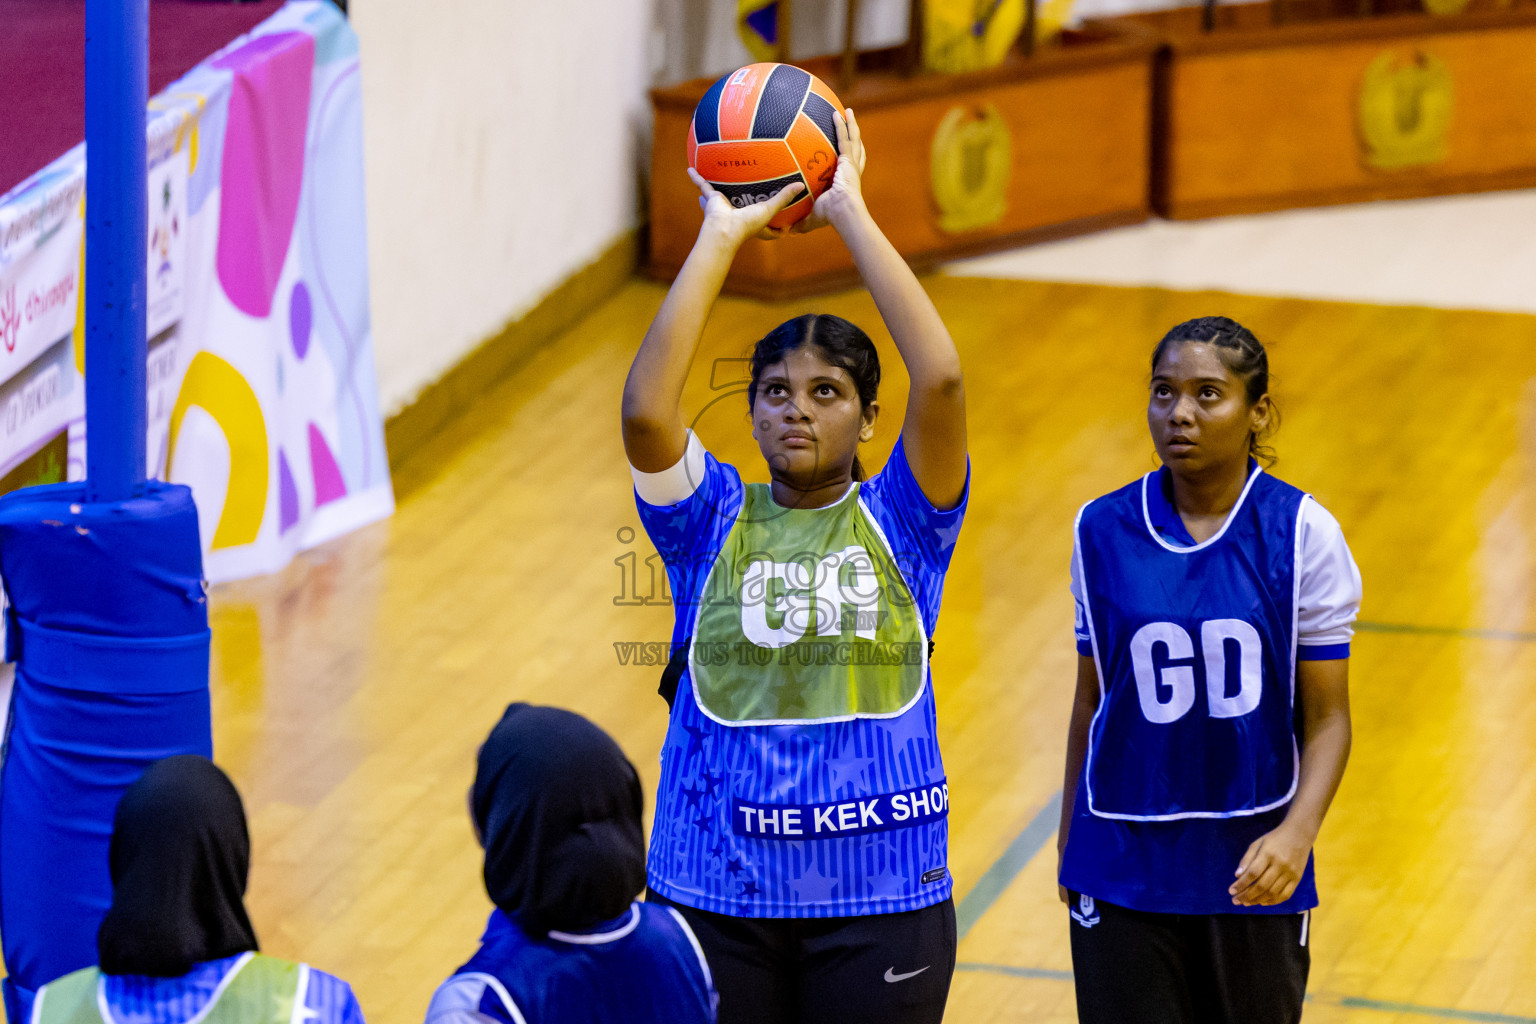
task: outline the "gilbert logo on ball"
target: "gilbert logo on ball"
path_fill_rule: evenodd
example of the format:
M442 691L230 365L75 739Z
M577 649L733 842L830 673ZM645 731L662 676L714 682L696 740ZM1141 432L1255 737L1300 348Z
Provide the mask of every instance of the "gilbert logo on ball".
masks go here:
M818 78L799 68L775 62L748 65L715 81L698 105L688 132L688 164L737 208L768 200L781 189L798 180L807 187L805 193L770 222L773 227L789 226L809 214L814 199L832 185L838 152L834 113L843 107L834 93Z

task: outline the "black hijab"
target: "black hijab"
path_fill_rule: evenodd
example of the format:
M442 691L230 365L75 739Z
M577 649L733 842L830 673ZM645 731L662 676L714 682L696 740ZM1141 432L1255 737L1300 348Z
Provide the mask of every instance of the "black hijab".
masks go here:
M516 703L510 705L480 750L471 798L473 815L485 848L484 881L493 903L536 937L550 930L580 931L616 918L627 909L644 884L645 857L641 826L642 797L638 775L616 743L594 724L567 710Z
M178 755L156 762L123 794L115 815L108 859L114 898L98 933L99 966L104 974L181 977L199 963L259 948L243 903L250 857L249 839L240 795L226 775L208 759L193 755Z

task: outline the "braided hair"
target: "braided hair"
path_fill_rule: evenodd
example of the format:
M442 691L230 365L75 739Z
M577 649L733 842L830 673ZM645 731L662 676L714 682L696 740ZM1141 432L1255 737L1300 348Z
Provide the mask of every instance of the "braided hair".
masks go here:
M1226 317L1210 316L1188 320L1172 328L1159 342L1152 353L1151 366L1154 374L1158 364L1171 346L1188 342L1206 343L1213 346L1226 368L1244 382L1247 403L1252 406L1269 392L1270 381L1267 353L1263 345L1251 331L1236 321ZM1270 466L1277 460L1273 449L1264 443L1279 426L1279 410L1272 399L1271 425L1262 436L1256 433L1250 436L1250 455Z

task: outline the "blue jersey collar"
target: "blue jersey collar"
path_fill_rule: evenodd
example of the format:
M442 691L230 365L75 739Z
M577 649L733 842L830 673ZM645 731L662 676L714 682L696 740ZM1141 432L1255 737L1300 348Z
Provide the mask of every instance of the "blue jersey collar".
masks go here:
M603 922L590 929L576 932L549 931L546 936L549 940L579 945L596 945L615 941L628 935L636 929L640 920L640 908L637 901L625 913L610 921ZM531 935L511 916L497 907L491 913L481 940L482 946L488 945L509 933L515 933L537 940L535 936Z
M1182 547L1194 547L1198 544L1187 529L1174 504L1171 469L1163 465L1155 474L1154 486L1145 488L1146 508L1150 526L1168 543ZM1246 477L1251 480L1254 471L1258 468L1256 460L1250 457L1246 470Z
M640 908L638 903L633 903L626 913L610 921L602 923L590 929L577 932L568 932L552 930L547 935L552 940L569 944L584 945L597 945L609 943L625 937L635 930L640 921Z

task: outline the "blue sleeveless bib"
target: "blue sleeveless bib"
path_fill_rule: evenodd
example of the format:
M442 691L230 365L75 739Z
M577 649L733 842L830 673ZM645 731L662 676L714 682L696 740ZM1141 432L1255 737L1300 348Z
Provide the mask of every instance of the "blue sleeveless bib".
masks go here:
M703 1024L714 1019L713 989L694 940L671 909L635 902L628 913L604 933L568 935L553 931L546 940L531 937L499 910L492 911L479 951L454 974L490 978L480 1012L519 1024L599 1024L619 1020L642 1024Z
M1300 774L1294 726L1295 651L1299 576L1299 515L1304 493L1255 468L1237 505L1215 537L1187 549L1168 544L1152 527L1147 508L1147 488L1158 486L1155 473L1087 505L1080 514L1076 528L1086 615L1101 684L1101 703L1091 725L1084 779L1089 811L1100 818L1147 821L1248 816L1279 808L1292 798Z

